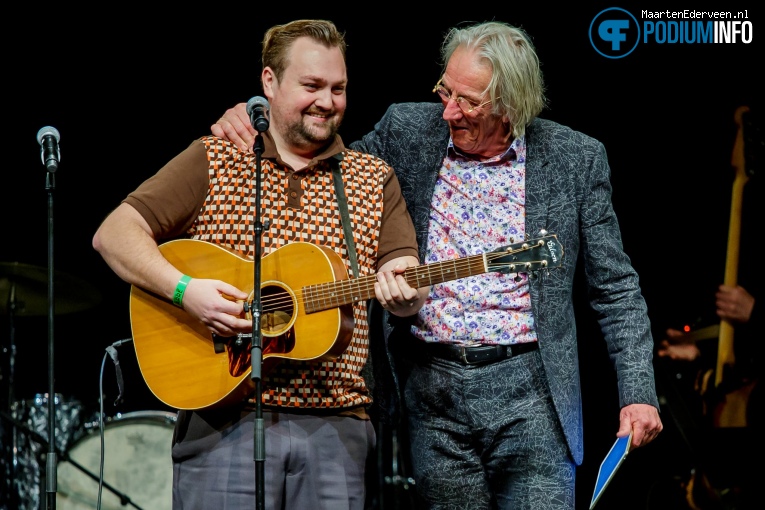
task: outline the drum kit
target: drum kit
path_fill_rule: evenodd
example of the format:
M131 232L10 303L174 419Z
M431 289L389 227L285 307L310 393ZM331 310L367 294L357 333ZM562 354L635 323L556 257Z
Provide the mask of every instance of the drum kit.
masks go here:
M80 401L56 393L53 400L56 465L56 506L63 510L142 508L147 509L169 509L171 505L172 465L170 453L175 414L163 411L134 411L100 419L103 413L89 415ZM9 342L2 342L0 374L0 454L2 458L0 474L0 510L36 510L45 508L48 484L46 456L52 450L48 438L51 425L49 417L51 406L48 393L38 393L17 400L14 378L16 350L14 319L21 317L46 317L49 313L47 268L13 262L0 264L0 319L8 319ZM89 310L100 303L100 293L88 283L74 276L56 271L54 275L54 314L60 315Z

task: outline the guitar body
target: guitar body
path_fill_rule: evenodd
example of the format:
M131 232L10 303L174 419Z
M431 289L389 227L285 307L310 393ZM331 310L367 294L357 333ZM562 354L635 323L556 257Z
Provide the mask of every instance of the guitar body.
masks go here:
M225 405L240 401L254 389L251 373L249 345L235 346L234 339L223 339L224 349L217 349L211 333L201 322L194 320L183 310L164 299L133 286L130 298L130 316L134 344L140 370L152 393L162 402L172 407L184 409L197 409ZM263 369L265 374L283 359L302 360L330 359L339 356L349 345L353 326L351 305L342 306L307 314L300 298L300 290L303 286L347 278L345 267L339 256L330 249L307 243L294 243L282 247L261 259L261 298L264 303L275 291L283 296L285 290L292 300L289 318L283 319L283 313L270 315L264 312L261 321L263 336ZM160 250L165 258L179 270L193 278L217 279L231 284L242 290L252 292L254 285L254 263L218 245L196 240L177 240L160 245Z
M748 412L750 395L756 386L757 381L746 381L741 383L741 386L724 394L718 404L714 409L714 413L712 417L714 425L722 428L729 427L744 427L748 426L747 416Z
M716 387L713 385L714 369L709 369L700 373L697 378L696 387L702 398L702 408L703 414L706 418L706 426L714 428L723 428L748 427L747 417L751 411L749 401L751 393L757 385L758 380L746 379L729 375L724 377L724 384Z

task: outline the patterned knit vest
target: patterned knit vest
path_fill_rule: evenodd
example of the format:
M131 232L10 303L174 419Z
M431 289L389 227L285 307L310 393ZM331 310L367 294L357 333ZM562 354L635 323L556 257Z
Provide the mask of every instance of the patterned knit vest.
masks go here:
M353 278L329 161L324 160L309 168L296 173L272 160L263 158L261 162L261 209L260 220L265 226L262 237L262 254L264 258L290 243L303 242L330 248L340 255L346 266L348 277ZM345 408L368 404L370 399L365 383L360 373L368 357L368 330L366 301L353 303L354 326L350 344L340 357L330 361L285 359L263 374L263 405L297 408ZM233 144L214 137L206 137L201 139L207 149L211 187L198 217L189 232L194 238L228 247L250 259L254 259L254 210L256 198L255 156L238 150ZM361 277L376 272L378 242L383 205L383 184L388 172L393 170L381 160L368 154L346 150L340 163ZM297 208L289 203L290 179L301 179L301 194ZM295 342L310 342L312 338L295 338ZM299 267L300 271L310 272L312 267ZM264 337L264 353L268 338Z

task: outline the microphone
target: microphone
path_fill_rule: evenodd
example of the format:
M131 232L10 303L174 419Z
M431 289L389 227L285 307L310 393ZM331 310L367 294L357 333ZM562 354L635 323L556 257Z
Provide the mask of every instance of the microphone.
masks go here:
M260 133L267 131L269 127L269 120L267 114L269 112L270 106L267 100L263 97L259 96L255 96L249 100L246 106L246 110L250 118L252 126Z
M60 133L53 127L47 126L40 129L37 134L37 138L38 142L41 146L41 160L49 172L54 172L58 169L58 165L60 160L60 151L58 145L60 138Z

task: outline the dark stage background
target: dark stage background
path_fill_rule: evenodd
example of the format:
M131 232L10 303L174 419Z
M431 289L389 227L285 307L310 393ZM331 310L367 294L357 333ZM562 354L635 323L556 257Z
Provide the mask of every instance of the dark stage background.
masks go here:
M657 343L666 327L689 323L712 324L713 289L723 281L733 172L730 161L735 131L734 112L738 106L759 103L763 89L760 11L743 2L726 5L727 11L747 10L755 32L752 44L687 45L645 44L623 59L608 59L595 52L588 39L589 24L601 9L619 5L639 17L641 9L667 9L665 4L623 3L590 7L554 7L550 4L429 7L430 16L385 4L364 14L335 8L259 7L243 4L217 10L184 8L172 13L126 4L107 14L86 11L18 13L6 17L4 64L5 115L2 129L6 147L0 211L4 233L0 248L0 262L48 267L48 224L53 224L55 270L88 285L78 291L61 288L61 298L89 304L84 310L54 316L55 391L82 403L88 413L98 411L99 379L106 346L129 336L129 286L115 277L91 246L91 238L103 217L130 191L208 129L227 108L260 93L260 41L266 27L300 17L332 18L348 35L349 107L341 133L347 143L369 131L391 102L436 100L430 89L440 76L439 45L448 27L463 21L504 20L523 27L531 34L543 64L550 107L542 115L598 138L607 148L612 169L613 199L622 228L625 248L639 272ZM618 415L615 378L603 343L578 288L585 423L585 462L578 472L577 497L580 509L588 506L599 464L614 439ZM686 475L685 450L668 408L661 409L667 430L657 442L630 454L598 508L658 508L675 476ZM47 314L18 315L11 329L6 303L1 304L3 392L7 384L10 332L15 332L15 400L27 400L50 389ZM118 349L125 378L125 402L113 407L118 391L112 362L107 359L104 374L105 411L108 415L139 410L167 410L145 387L130 344ZM54 126L61 134L61 162L53 191L48 190L35 133L43 126ZM758 206L757 212L745 213L742 237L749 241L757 235L753 222L763 208L751 197L761 176L756 175L746 187L745 206ZM742 251L741 273L753 266L753 258Z

